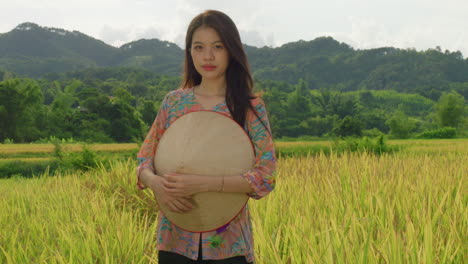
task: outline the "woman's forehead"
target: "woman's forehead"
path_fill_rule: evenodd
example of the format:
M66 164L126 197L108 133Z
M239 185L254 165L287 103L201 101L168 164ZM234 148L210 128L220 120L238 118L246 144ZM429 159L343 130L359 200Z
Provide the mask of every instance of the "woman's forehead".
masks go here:
M196 43L198 42L204 44L213 44L217 42L222 42L222 41L217 31L210 27L201 27L197 29L196 29L192 37L192 43Z

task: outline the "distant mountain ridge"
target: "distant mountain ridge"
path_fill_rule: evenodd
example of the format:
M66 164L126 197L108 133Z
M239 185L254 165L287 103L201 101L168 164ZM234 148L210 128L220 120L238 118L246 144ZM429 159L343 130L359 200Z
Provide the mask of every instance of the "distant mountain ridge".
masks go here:
M27 22L19 25L9 32L0 35L0 66L15 73L32 77L38 77L49 72L63 72L77 70L89 67L131 66L153 68L160 70L165 74L176 74L179 70L174 62L181 59L183 55L181 49L172 43L155 39L147 40L140 40L128 43L119 48L114 47L77 31L69 31L57 28L42 27L34 23ZM166 64L162 68L159 64Z
M456 89L468 98L468 63L468 59L464 59L461 52L442 51L439 47L423 51L387 47L365 50L357 50L345 43L341 43L330 37L321 37L308 41L301 40L285 44L277 48L265 47L260 48L244 45L255 79L271 80L297 84L300 79L305 80L309 89L325 88L342 91L363 90L380 90L389 89L401 92L416 93L432 98L449 89ZM27 22L19 25L9 32L0 35L0 68L21 75L37 78L45 74L78 71L88 68L103 67L122 67L139 68L158 74L177 76L181 75L184 52L180 47L173 43L156 39L141 39L127 43L118 48L79 32L55 28L42 27L34 23Z

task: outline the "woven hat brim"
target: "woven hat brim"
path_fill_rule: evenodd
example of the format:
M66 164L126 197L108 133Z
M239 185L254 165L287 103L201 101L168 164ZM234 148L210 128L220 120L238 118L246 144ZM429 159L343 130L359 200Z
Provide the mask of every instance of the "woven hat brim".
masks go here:
M173 172L195 175L203 175L215 177L238 175L244 174L252 168L255 160L254 150L249 137L245 132L233 119L212 111L200 111L189 113L179 118L169 126L159 141L154 159L154 163L157 175ZM191 198L195 207L190 212L182 214L174 212L158 201L160 208L164 214L172 223L181 228L193 232L207 232L223 226L233 219L243 208L249 199L245 193L233 193L205 192L196 194Z

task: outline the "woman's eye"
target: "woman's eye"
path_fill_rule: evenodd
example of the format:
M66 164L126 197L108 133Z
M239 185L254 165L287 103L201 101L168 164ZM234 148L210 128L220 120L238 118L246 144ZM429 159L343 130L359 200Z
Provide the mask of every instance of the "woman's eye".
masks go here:
M216 49L223 49L223 46L221 45L216 45L216 47L215 45Z
M199 50L203 48L200 46L195 46L194 48L195 50Z

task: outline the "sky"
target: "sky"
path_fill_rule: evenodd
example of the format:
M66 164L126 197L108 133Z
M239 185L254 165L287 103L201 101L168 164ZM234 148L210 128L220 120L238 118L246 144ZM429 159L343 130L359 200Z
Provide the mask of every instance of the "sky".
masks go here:
M340 42L344 42L356 49L367 49L381 47L414 48L418 50L434 49L439 45L443 51L460 51L468 58L468 0L286 0L164 0L13 0L0 0L0 33L5 33L13 29L19 24L26 22L32 22L44 27L62 28L70 31L76 30L117 47L134 40L156 38L173 42L182 47L187 27L193 17L207 9L215 9L223 12L231 17L239 29L243 43L259 47L267 46L278 47L286 43L301 40L309 41L321 36L330 36Z

